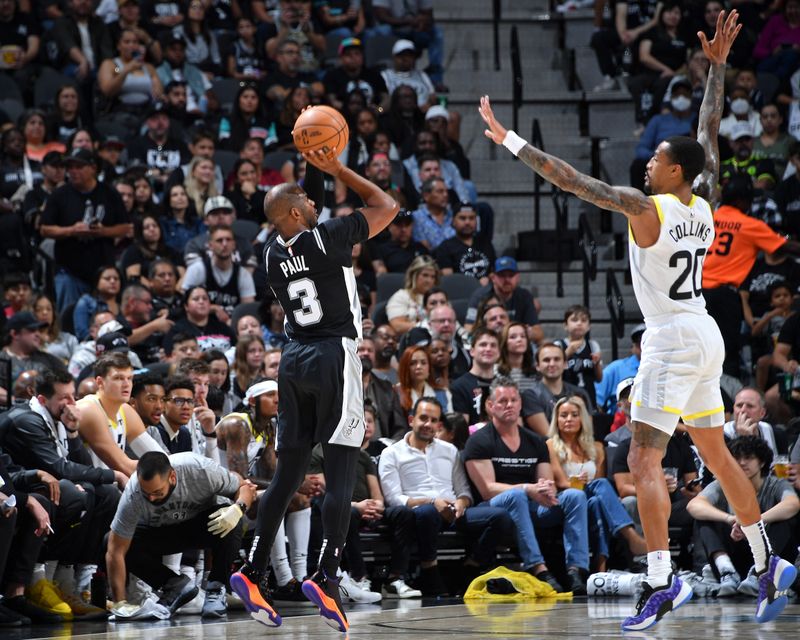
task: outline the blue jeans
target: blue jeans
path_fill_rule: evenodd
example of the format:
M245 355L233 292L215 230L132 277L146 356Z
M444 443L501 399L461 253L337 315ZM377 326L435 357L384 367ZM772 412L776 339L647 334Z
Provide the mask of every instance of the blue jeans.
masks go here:
M416 526L419 561L431 561L436 559L438 547L438 535L440 531L447 529L457 530L478 538L471 554L474 560L482 567L491 565L494 561L496 548L512 530L513 524L510 514L506 510L484 504L466 508L463 517L448 525L432 504L421 505L413 509L416 520Z
M588 525L594 554L609 557L609 540L612 535L616 536L622 529L628 526L633 526L633 521L610 483L606 478L597 478L587 484L584 490L588 498Z
M542 528L554 527L563 523L563 535L567 567L576 567L588 570L589 564L587 506L587 497L584 492L574 489L567 489L558 494L559 504L553 507L545 507L530 499L522 488L514 488L503 492L493 497L488 503L494 507L501 507L507 510L516 527L518 549L525 568L544 563L544 558L541 552L534 530L534 524Z
M75 277L64 269L59 269L55 275L54 281L56 292L57 310L60 314L64 309L70 305L75 304L82 295L90 291L90 285L79 278Z

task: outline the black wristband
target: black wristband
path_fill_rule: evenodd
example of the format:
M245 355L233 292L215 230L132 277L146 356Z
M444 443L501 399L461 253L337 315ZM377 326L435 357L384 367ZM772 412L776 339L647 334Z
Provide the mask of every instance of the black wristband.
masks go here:
M247 505L242 501L238 501L234 504L239 507L244 515L247 511Z
M207 438L212 438L216 439L218 437L216 433L216 432L209 433L203 432L203 435Z

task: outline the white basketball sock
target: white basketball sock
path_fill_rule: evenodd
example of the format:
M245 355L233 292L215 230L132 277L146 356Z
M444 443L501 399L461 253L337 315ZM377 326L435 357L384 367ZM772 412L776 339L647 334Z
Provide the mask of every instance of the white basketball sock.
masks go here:
M714 559L714 563L720 575L721 576L727 574L734 573L735 575L736 571L735 568L729 556L725 553L721 553Z
M270 554L270 563L278 586L284 586L292 579L292 573L286 550L286 538L283 521L280 526L277 532Z
M772 552L770 542L765 531L765 525L762 519L753 524L741 527L749 543L754 559L755 568L757 573L763 571L766 567L767 558Z
M672 570L670 550L660 550L647 553L647 575L646 580L649 585L654 588L662 587L667 585L670 574Z
M311 508L301 510L287 514L285 524L290 546L291 562L291 568L293 576L300 582L307 576L307 553L310 534L310 528Z

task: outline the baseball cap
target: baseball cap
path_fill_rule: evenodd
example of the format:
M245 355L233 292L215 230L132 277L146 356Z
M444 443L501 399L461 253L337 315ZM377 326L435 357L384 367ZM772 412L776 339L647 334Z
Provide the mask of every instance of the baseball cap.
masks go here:
M125 148L126 146L125 142L117 136L113 135L109 135L100 141L99 148L109 147L113 147L121 150Z
M266 393L278 390L278 386L276 381L270 379L266 380L263 380L250 386L245 393L244 399L246 403L252 398L256 398Z
M633 385L635 380L632 376L624 379L617 384L616 391L616 398L618 402L621 398L622 394L630 389Z
M43 157L42 161L42 165L61 167L63 167L65 163L64 160L64 156L62 153L55 151L50 151Z
M392 55L398 55L406 51L410 51L416 54L416 48L413 42L407 39L400 39L395 42L392 48Z
M635 342L639 342L643 333L646 329L646 325L642 323L635 326L631 332L631 339Z
M693 89L692 85L687 79L683 78L679 78L672 83L670 87L670 91L674 91L676 88L681 87L688 90L691 93Z
M166 104L160 101L157 101L152 103L146 114L146 119L161 113L168 114Z
M442 117L449 121L449 113L446 108L440 105L432 105L428 110L425 115L425 120L427 120L438 117Z
M167 47L173 44L180 44L186 47L186 41L182 34L174 31L169 31L163 38L162 46Z
M413 223L413 217L412 212L406 209L400 209L398 213L393 221L393 224L409 224Z
M15 330L17 331L25 329L34 330L47 326L45 322L38 321L32 312L28 311L22 311L11 316L7 321L5 327L7 331Z
M97 333L98 338L113 332L118 332L124 335L130 335L131 331L130 327L123 326L118 320L114 319L107 322L100 326Z
M228 198L224 196L215 196L208 199L205 204L203 212L204 217L209 215L213 210L224 209L234 211L234 206Z
M64 159L66 165L75 164L95 164L95 157L93 152L88 149L80 148L74 148Z
M342 40L338 48L338 54L342 55L345 50L352 48L363 49L362 42L359 38L353 37L349 37Z
M749 121L737 121L733 126L731 130L730 139L733 140L737 140L744 137L753 137L753 129Z
M509 256L502 256L496 259L494 266L495 273L506 271L518 272L518 267L517 263L515 259Z
M96 353L99 355L105 353L117 351L126 353L129 351L129 347L127 337L121 332L115 331L106 334L96 339L95 344Z

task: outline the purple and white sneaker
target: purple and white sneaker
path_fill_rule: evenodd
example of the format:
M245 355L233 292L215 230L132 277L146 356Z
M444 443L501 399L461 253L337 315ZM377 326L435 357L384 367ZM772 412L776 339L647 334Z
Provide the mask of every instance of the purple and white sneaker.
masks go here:
M797 570L792 564L777 556L771 555L768 559L767 568L758 575L759 592L755 620L760 623L768 622L776 618L789 602L785 592L794 582L797 575Z
M675 575L670 573L670 579L666 586L653 589L645 580L642 584L644 589L637 603L635 615L627 618L622 624L622 631L638 631L646 629L658 622L664 615L677 609L692 597L692 588Z

